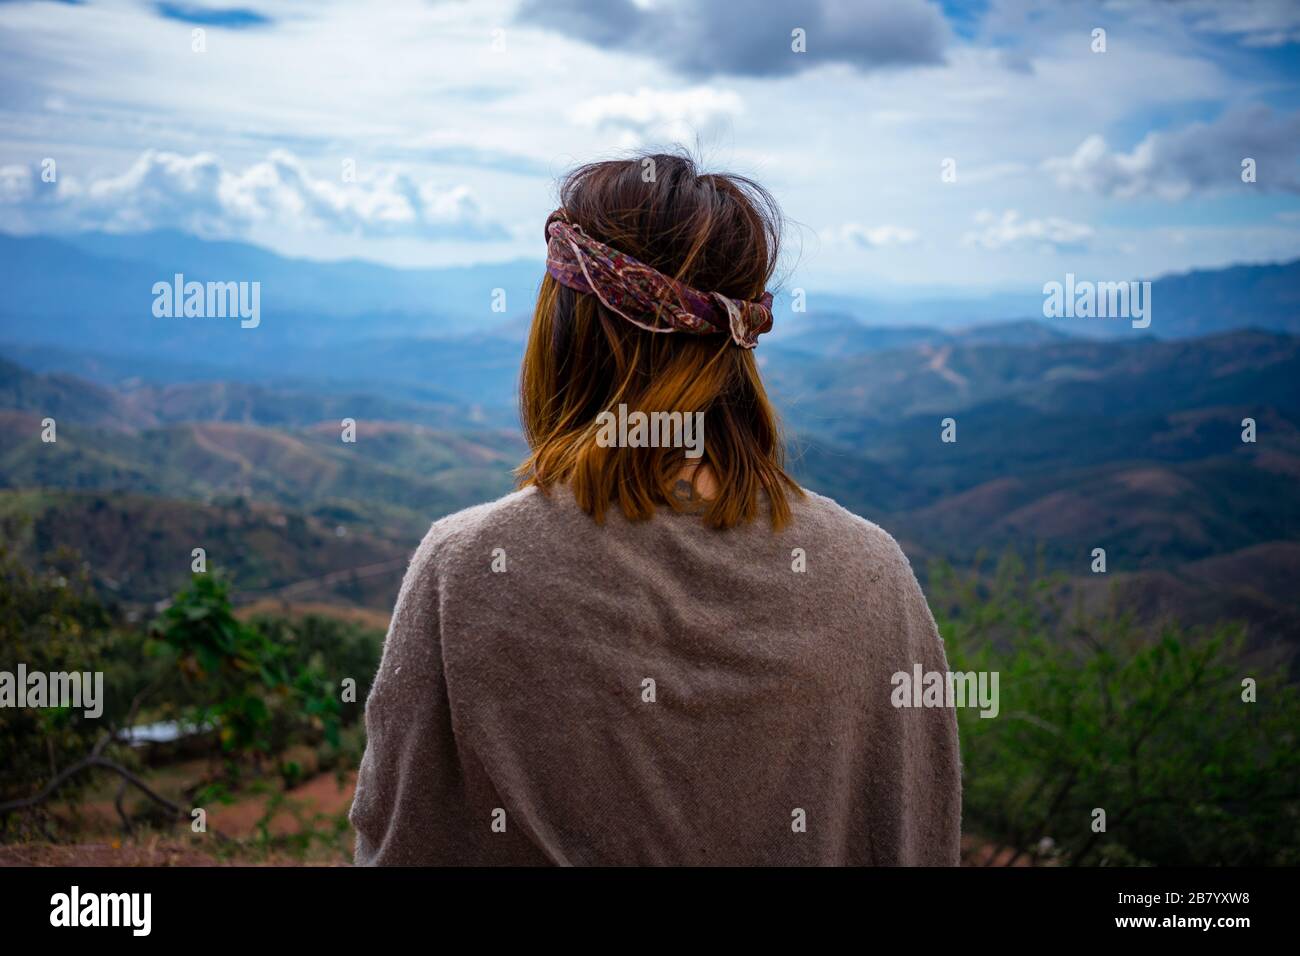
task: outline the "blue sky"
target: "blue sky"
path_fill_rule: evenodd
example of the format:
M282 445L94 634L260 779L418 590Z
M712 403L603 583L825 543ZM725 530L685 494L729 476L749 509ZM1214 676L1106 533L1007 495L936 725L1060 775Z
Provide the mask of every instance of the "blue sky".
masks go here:
M288 254L320 258L357 257L410 267L541 257L541 224L554 202L554 178L575 163L684 141L711 167L752 175L773 190L791 221L783 275L792 282L862 295L1035 289L1064 274L1113 279L1300 257L1300 4L1286 0L1072 3L843 0L688 2L684 0L453 0L367 4L329 2L163 3L88 0L84 3L0 2L0 230L18 233L179 228L199 235L249 240ZM1241 161L1255 159L1257 182L1241 182ZM806 34L806 53L790 49L795 29ZM1095 29L1105 30L1106 52L1093 51ZM955 160L955 182L940 176L948 159ZM47 160L54 160L54 182L41 178Z

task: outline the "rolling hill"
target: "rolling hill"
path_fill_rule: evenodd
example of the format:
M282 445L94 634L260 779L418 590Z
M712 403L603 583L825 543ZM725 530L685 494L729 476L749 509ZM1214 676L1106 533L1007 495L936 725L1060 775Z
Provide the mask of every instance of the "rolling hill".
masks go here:
M118 492L24 491L0 490L0 528L7 544L32 560L68 549L92 568L97 586L109 596L145 614L154 603L168 599L189 582L193 548L205 549L209 571L233 580L239 601L271 600L284 593L341 604L390 609L413 546L395 540L344 528L329 522L270 506L237 499L221 504Z
M0 412L0 435L5 439L0 459L0 487L130 492L204 501L241 497L297 509L308 515L350 526L369 525L403 540L417 539L433 518L507 492L511 488L510 471L522 455L522 444L514 434L485 431L469 436L398 422L359 421L356 443L343 443L338 425L333 422L290 431L222 422L189 422L126 432L60 422L57 442L41 442L39 417L28 413Z
M1143 609L1175 607L1206 621L1231 612L1294 641L1300 601L1275 584L1252 588L1247 580L1275 581L1267 563L1300 538L1300 394L1300 338L1250 330L1193 341L1068 339L1034 330L1023 342L1012 324L977 333L928 333L892 348L831 357L773 349L767 377L792 429L791 466L798 479L887 527L899 538L923 577L932 558L962 563L1011 548L1076 577L1084 594L1106 589L1086 572L1093 547L1106 548L1111 582L1131 582L1124 594ZM433 518L506 492L525 447L516 432L483 424L453 398L422 402L321 388L275 389L235 382L101 385L61 373L36 374L9 362L0 370L0 485L15 502L39 495L42 533L24 538L30 548L63 544L95 549L125 540L146 551L176 531L166 550L186 553L198 519L148 520L149 501L169 516L193 507L213 523L247 507L271 509L270 526L371 539L371 551L354 556L334 546L323 563L282 557L294 538L274 543L274 569L250 557L232 563L239 587L257 590L370 566L377 556L406 553ZM155 599L157 582L138 567L125 574L122 555L112 549L87 555L121 590ZM77 535L77 522L128 501L139 526L118 519L116 536ZM39 441L39 421L48 413L60 421L56 446ZM358 442L342 443L338 421L346 410L358 419ZM1241 443L1239 422L1248 415L1258 422L1258 442ZM958 442L940 442L940 418L957 420ZM377 582L362 593L380 611L388 593ZM1142 580L1167 599L1140 603ZM1232 581L1213 587L1214 570L1232 568Z

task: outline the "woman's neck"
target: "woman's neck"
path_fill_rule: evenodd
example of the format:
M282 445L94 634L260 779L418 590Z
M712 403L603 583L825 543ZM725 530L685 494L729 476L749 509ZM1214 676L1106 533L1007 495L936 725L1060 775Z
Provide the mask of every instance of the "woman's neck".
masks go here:
M682 466L676 475L674 487L674 498L685 504L701 504L715 497L718 491L718 484L715 474L709 465L698 462L690 462Z

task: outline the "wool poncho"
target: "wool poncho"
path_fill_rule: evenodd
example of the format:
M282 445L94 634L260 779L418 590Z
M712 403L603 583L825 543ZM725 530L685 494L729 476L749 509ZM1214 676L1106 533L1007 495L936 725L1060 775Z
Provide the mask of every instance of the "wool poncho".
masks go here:
M598 525L562 486L547 493L531 488L437 521L420 544L405 576L366 709L367 742L351 813L359 865L956 865L960 851L960 771L956 721L952 708L897 706L894 674L947 671L942 640L908 560L889 534L816 493L791 501L792 521L776 533L765 518L722 532L664 506L650 521L629 522L615 509Z

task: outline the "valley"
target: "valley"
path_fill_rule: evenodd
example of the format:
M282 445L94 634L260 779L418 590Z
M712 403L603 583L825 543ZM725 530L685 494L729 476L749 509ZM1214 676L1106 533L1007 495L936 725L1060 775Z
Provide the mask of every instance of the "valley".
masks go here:
M503 325L475 325L471 306L480 286L527 290L528 265L424 275L346 263L325 269L231 242L92 236L16 243L7 278L21 284L20 265L66 271L68 256L85 270L67 281L103 291L110 310L133 310L122 284L166 259L198 281L216 273L263 277L266 319L258 329L218 328L203 320L146 333L125 315L118 330L55 315L51 301L29 296L26 317L6 317L0 348L0 527L28 559L71 548L91 567L101 590L143 614L187 583L190 550L203 545L244 606L307 604L382 617L390 610L406 560L432 520L507 492L525 452L513 398L528 316L518 313ZM937 562L989 568L1010 553L1066 578L1072 599L1096 610L1113 601L1145 620L1244 621L1255 653L1279 663L1294 661L1300 642L1300 495L1300 344L1294 263L1165 277L1150 286L1161 321L1104 338L1081 321L1016 319L960 325L868 325L881 306L833 297L804 315L785 312L757 357L786 430L789 468L799 481L885 527L898 538L924 582ZM460 319L431 336L411 334L421 295L439 280ZM357 289L378 284L388 318L359 311ZM1237 295L1231 323L1202 312ZM342 275L348 290L325 305L319 292ZM42 443L40 421L57 420L58 442ZM1091 573L1090 554L1105 549L1107 573ZM953 419L958 441L940 441L940 420ZM356 443L339 440L342 420L356 421ZM1256 441L1242 442L1242 419L1256 421Z

